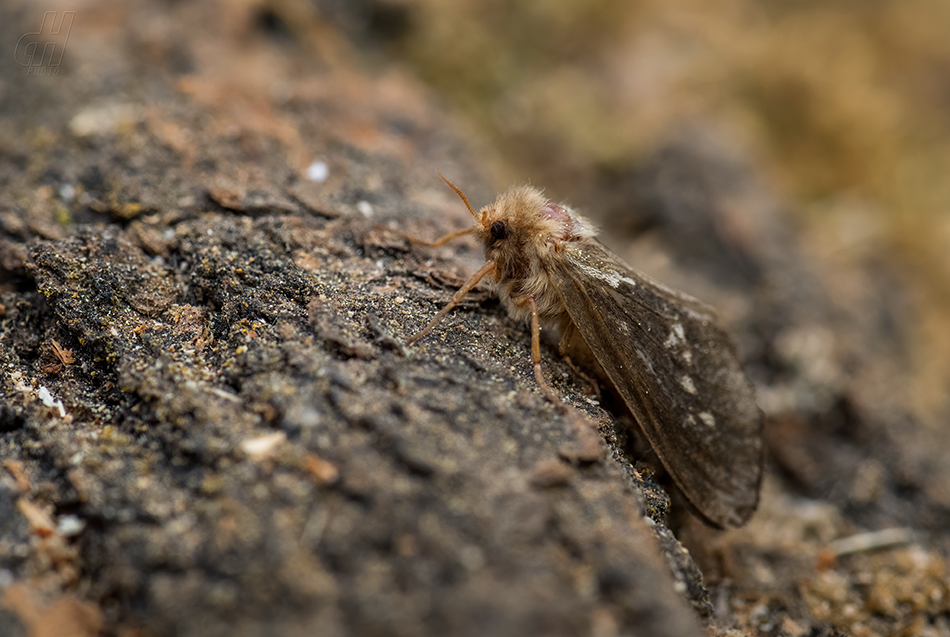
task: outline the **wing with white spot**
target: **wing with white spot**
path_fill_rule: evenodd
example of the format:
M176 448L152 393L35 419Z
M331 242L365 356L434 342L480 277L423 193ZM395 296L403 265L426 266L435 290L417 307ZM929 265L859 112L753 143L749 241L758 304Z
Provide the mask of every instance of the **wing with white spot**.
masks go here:
M633 414L655 452L689 501L708 521L720 527L739 526L749 518L757 506L762 467L762 419L752 389L741 368L732 339L718 324L715 310L691 297L666 287L631 269L596 240L587 240L569 248L557 269L558 289L574 324Z

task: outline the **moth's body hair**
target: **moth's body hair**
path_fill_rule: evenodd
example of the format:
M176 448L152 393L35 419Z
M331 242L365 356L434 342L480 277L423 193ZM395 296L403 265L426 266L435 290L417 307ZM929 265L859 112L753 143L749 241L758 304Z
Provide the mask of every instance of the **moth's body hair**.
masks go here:
M484 209L486 225L476 226L473 233L485 248L486 258L496 264L496 270L492 280L493 286L503 305L512 317L520 321L529 321L531 311L521 299L529 297L535 300L539 317L549 323L560 324L568 311L550 274L555 260L565 258L567 252L576 244L597 234L592 224L569 208L547 200L540 191L529 186L519 186L508 190L500 196L493 205ZM506 223L508 230L504 240L496 240L490 230L496 222Z
M563 403L543 378L540 362L540 324L554 326L560 336L559 349L592 370L618 393L637 421L640 430L687 499L707 522L720 527L742 525L757 506L762 464L761 416L728 334L719 327L715 310L693 298L663 285L630 268L597 241L594 225L570 208L546 198L541 191L529 186L514 186L476 214L461 190L445 180L464 202L476 221L471 230L454 232L428 245L436 247L470 232L485 249L486 262L423 329L408 340L409 345L425 336L486 275L509 314L518 321L530 321L532 332L532 362L537 383L549 401L563 409Z

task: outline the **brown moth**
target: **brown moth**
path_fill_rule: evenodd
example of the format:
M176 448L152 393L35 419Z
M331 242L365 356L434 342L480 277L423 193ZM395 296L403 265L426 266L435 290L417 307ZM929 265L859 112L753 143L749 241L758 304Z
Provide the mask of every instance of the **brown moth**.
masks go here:
M744 525L757 507L762 470L762 419L751 386L742 371L732 339L718 324L715 310L692 297L669 288L632 269L596 239L594 226L567 206L552 201L530 186L514 186L476 214L463 193L443 177L476 219L473 228L454 232L426 245L437 247L464 234L473 234L484 246L486 262L456 293L453 298L408 344L423 338L483 278L488 276L508 313L517 320L530 321L532 329L532 361L537 382L547 398L559 406L559 398L543 378L540 363L540 320L560 329L562 353L579 345L620 395L662 463L689 502L708 523L721 528Z

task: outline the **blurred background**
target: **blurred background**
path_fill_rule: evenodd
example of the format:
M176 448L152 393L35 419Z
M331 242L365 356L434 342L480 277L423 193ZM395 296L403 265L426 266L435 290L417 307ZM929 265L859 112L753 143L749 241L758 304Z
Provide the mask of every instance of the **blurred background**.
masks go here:
M620 253L636 259L651 236L663 235L646 258L677 264L661 280L711 301L737 325L766 414L769 465L759 513L743 530L694 537L690 554L700 564L716 610L756 634L809 636L854 635L948 635L950 527L950 284L950 3L931 0L813 2L658 0L251 0L207 2L52 0L47 8L21 0L0 24L9 51L0 78L0 277L7 308L41 307L26 248L41 239L61 247L88 222L120 229L158 260L175 234L212 217L222 223L271 223L269 216L319 228L321 242L301 247L300 269L320 273L327 262L348 275L355 258L417 259L367 229L388 220L431 237L471 220L434 173L441 170L481 205L510 184L528 181L585 212L604 228L607 241L647 237ZM206 604L220 575L217 554L187 553L181 573L204 573L190 588L165 583L153 597L126 573L145 573L152 554L115 529L154 530L151 513L139 520L103 524L86 537L74 573L91 573L93 602L137 591L115 614L199 626L206 619L274 611L288 598L303 609L318 608L306 568L284 576L282 590L255 574L273 571L272 556L249 541L239 554L246 594L262 604ZM49 10L77 11L61 77L28 77L12 55L14 44ZM398 543L379 549L375 529L387 534L391 520L361 506L351 519L363 535L340 534L337 548L373 574L379 564L402 560ZM709 220L764 274L705 295L699 263L716 263L724 242L696 240ZM338 323L358 333L365 306L406 313L387 296L402 288L341 288ZM22 375L35 374L44 338L61 329L51 309L44 323L9 309L5 321L22 332ZM683 171L665 182L668 209L699 196L700 224L671 213L659 233L641 194L669 166ZM117 490L82 511L98 518L137 483L122 472L139 471L131 460L111 475L92 463L89 474ZM182 470L171 461L185 443L156 429L158 475L176 485ZM72 430L61 429L60 463L34 458L32 428L19 457L53 472L74 458ZM345 574L335 580L375 616L384 617L373 587ZM262 364L232 372L249 395L275 370ZM366 479L360 448L352 447L356 470L345 471L350 447L338 445L344 481ZM189 436L224 428L231 441L244 434L213 413ZM249 498L236 464L226 479L228 497ZM253 505L257 522L270 520L283 501L274 497ZM229 264L207 268L205 290L231 278ZM299 554L335 560L325 538ZM480 264L478 252L461 248L447 260ZM326 400L322 389L299 393L308 409ZM377 493L404 512L405 497L395 489ZM280 426L279 410L266 408L260 420L267 427ZM740 271L749 264L725 254L723 271ZM341 440L364 433L340 417ZM415 444L434 434L421 426L404 436ZM158 533L145 546L185 545ZM188 470L201 477L208 468L189 453ZM187 498L215 498L196 485L183 490ZM108 387L98 400L111 409L118 402ZM194 302L209 314L221 309L202 297ZM448 293L409 277L440 300ZM663 162L680 139L688 151ZM705 140L725 151L702 157ZM437 483L411 478L421 494ZM163 483L155 498L179 497ZM195 529L218 539L215 523ZM144 401L156 391L143 380Z
M597 216L597 186L678 135L697 129L716 132L748 157L788 202L809 257L834 270L888 263L898 278L902 319L909 337L906 362L913 406L926 421L947 413L950 382L950 71L950 4L933 0L800 2L729 0L712 4L698 0L547 0L525 3L502 0L381 0L352 3L337 0L320 3L328 16L388 59L394 55L435 88L470 127L499 189L526 179Z

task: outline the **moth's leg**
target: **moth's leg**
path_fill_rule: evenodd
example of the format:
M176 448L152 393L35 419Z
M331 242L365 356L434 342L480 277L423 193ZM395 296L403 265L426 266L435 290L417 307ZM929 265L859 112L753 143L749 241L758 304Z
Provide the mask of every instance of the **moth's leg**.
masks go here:
M563 404L559 397L547 383L544 379L541 371L540 340L540 331L539 318L536 303L533 297L521 297L513 300L518 304L527 304L531 312L532 344L532 362L537 383L547 399L553 404L560 409L564 409Z
M569 355L571 349L570 345L572 340L578 333L576 327L573 322L567 320L566 325L562 330L558 346L559 353L575 374L584 380L588 386L585 393L592 395L599 401L601 398L600 387L598 382L575 364Z
M419 332L408 339L407 345L410 345L430 333L435 326L451 309L455 307L470 290L485 276L495 271L496 266L493 261L487 261L482 267L471 276L455 294L450 302L439 313L435 315L425 327Z
M418 245L422 245L434 248L438 248L452 240L472 233L473 229L471 228L462 229L451 232L433 241L427 241L397 230L388 228L384 226L375 226L379 229L387 231L402 237L412 243Z
M587 385L585 392L600 401L600 385L588 374L574 363L570 356L571 348L571 342L578 333L577 328L572 321L566 321L566 325L561 330L561 337L557 343L557 351L574 373L582 378Z
M576 327L572 321L566 321L565 327L561 330L561 334L559 339L558 348L559 354L564 357L568 356L570 343L576 331Z

